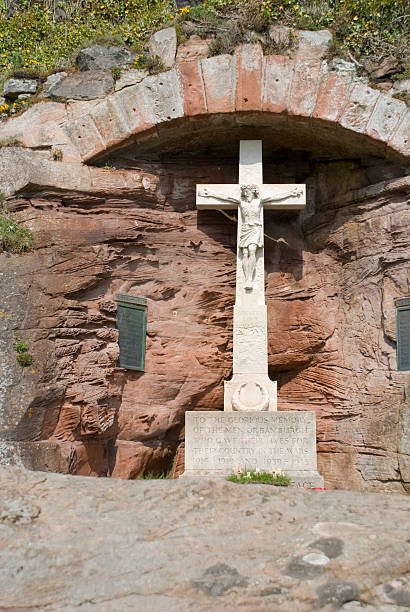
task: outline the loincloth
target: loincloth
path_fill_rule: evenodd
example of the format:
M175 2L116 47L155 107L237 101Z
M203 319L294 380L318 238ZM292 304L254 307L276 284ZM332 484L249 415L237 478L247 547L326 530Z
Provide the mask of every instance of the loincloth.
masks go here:
M262 225L253 225L243 224L241 230L239 245L240 248L248 247L251 244L256 244L259 248L263 246Z

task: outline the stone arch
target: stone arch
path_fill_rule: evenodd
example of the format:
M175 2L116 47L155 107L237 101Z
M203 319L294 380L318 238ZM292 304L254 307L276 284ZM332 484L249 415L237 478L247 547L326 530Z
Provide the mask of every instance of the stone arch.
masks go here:
M60 126L82 162L89 163L109 152L137 141L149 132L155 137L167 126L176 123L185 130L195 130L195 120L212 115L243 117L242 125L258 125L258 117L264 116L265 126L270 125L282 134L291 133L302 139L307 139L309 148L322 141L336 147L344 140L346 151L403 159L409 156L410 124L410 111L404 103L372 88L362 81L353 79L351 74L330 71L326 62L318 60L292 60L287 56L276 55L264 56L260 45L242 45L233 56L223 55L179 64L169 71L148 77L137 84L113 93L82 116L66 121Z

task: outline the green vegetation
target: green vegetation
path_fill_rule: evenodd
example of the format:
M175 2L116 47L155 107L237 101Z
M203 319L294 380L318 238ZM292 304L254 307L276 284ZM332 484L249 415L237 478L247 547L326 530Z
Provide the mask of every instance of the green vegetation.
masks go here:
M151 480L164 479L168 479L169 477L169 472L167 473L156 474L152 473L146 473L148 474L138 476L137 480Z
M120 77L121 75L121 68L117 67L112 67L114 68L111 68L112 76L115 83Z
M0 0L0 70L10 71L22 67L34 67L43 71L72 64L73 54L86 43L111 44L125 44L138 50L150 31L155 30L168 20L173 8L173 2L160 0L71 0L56 2L45 0L20 0L21 10L16 10L12 16L7 16L8 6L7 0Z
M234 483L243 484L257 483L262 484L266 484L278 486L289 486L291 479L287 476L279 471L273 471L272 473L258 470L248 470L245 468L244 470L238 469L236 473L234 473L227 477L227 480Z
M410 94L406 92L397 92L392 95L393 98L400 100L404 102L410 107Z
M147 70L151 74L156 74L164 70L165 68L160 58L155 55L153 56L147 53L142 53L135 59L135 67Z
M9 117L10 116L14 116L24 111L29 107L32 102L32 98L25 100L17 100L13 102L7 103L0 105L0 119ZM0 143L0 146L16 146L16 145L6 145L3 143L8 140L7 138L5 141L1 141L3 144ZM17 145L21 146L21 143Z
M79 48L93 43L126 45L142 52L151 33L167 25L176 24L180 41L193 32L205 37L211 34L216 37L213 54L231 50L233 45L254 39L266 44L263 35L271 24L285 24L293 33L296 28L312 29L331 28L335 35L337 53L344 52L359 59L364 56L379 59L390 54L394 55L405 70L409 63L409 16L407 0L206 0L199 6L177 10L172 0L64 0L58 2L47 0L20 0L20 10L9 11L9 0L0 0L0 71L11 73L19 68L35 69L38 74L44 74L55 68L71 66L76 52ZM136 64L143 66L147 60L145 53L141 55Z
M26 352L24 353L18 354L17 359L17 361L21 367L26 367L30 366L33 362L33 357L30 353Z
M33 362L33 356L28 352L28 348L26 343L21 340L20 332L15 332L15 336L16 342L14 346L14 350L16 351L17 355L17 361L21 367L26 367L30 366Z
M14 346L14 350L18 353L21 354L27 352L28 350L26 343L21 340L18 340Z
M52 148L51 153L53 161L62 161L63 157L63 153L62 149L58 148Z
M32 250L33 246L33 240L30 231L26 228L22 226L13 218L4 205L4 195L0 193L0 253L4 251L22 254L21 253Z
M7 147L22 147L23 145L18 139L10 137L0 140L0 148Z

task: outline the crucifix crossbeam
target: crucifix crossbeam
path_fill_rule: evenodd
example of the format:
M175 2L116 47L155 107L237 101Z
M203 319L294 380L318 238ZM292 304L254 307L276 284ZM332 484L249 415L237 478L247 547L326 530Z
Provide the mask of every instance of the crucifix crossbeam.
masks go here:
M263 210L303 209L306 203L305 185L289 184L263 184L262 167L262 141L258 140L240 141L239 183L235 185L223 184L197 185L197 197L196 204L198 209L219 210L239 208L238 215L236 288L236 300L234 312L233 379L225 382L224 410L277 410L276 384L268 378L267 332L267 317L264 293L264 255Z

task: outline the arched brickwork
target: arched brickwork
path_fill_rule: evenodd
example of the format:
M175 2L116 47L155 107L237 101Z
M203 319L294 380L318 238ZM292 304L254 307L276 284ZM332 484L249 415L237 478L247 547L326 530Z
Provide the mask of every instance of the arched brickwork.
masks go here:
M292 61L289 57L277 55L263 56L260 45L245 45L238 48L233 56L225 55L179 64L170 71L146 78L140 83L112 94L81 117L66 121L60 126L83 161L91 161L107 152L125 144L144 132L176 120L184 120L205 115L241 113L264 113L302 124L309 123L310 131L317 134L329 127L354 139L365 148L369 139L375 142L378 152L403 157L410 156L410 111L404 103L378 91L346 74L329 71L326 63L318 60Z

